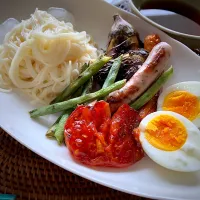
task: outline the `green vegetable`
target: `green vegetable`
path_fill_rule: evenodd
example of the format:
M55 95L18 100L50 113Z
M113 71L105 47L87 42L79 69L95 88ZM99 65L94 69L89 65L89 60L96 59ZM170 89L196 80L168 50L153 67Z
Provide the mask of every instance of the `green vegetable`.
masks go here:
M86 70L89 66L89 63L86 63L82 66L81 73Z
M46 133L46 136L49 138L54 138L55 136L55 132L59 121L57 122L56 120L56 123L55 123L50 127Z
M103 57L99 59L93 63L84 71L83 71L77 79L71 83L70 84L67 88L65 88L63 92L54 99L51 103L52 104L64 101L67 98L71 95L81 86L85 83L95 74L112 58L110 57L103 56Z
M140 108L148 102L160 89L167 81L172 75L173 73L173 68L171 67L166 71L159 77L155 83L153 83L151 87L141 96L134 102L130 105L130 106L136 110L140 109Z
M29 112L31 117L34 118L36 118L40 116L51 114L65 110L72 108L73 108L79 104L85 103L92 100L98 99L98 98L107 96L110 93L124 86L126 82L126 80L123 80L119 81L106 88L100 90L93 93L87 94L84 96L79 97L62 102L51 105L45 106L38 109L35 109Z
M70 115L72 113L73 109L70 109L66 111L65 114L62 115L61 118L58 123L55 130L55 134L54 135L56 139L60 145L63 143L64 139L64 126L66 122L66 121Z
M62 116L65 112L63 112L54 123L48 130L46 133L46 136L50 138L53 138L58 124Z
M50 138L54 138L55 136L55 132L57 128L59 122L62 117L67 111L64 111L58 118L55 122L48 130L46 133L46 136ZM74 93L73 98L77 97L82 95L83 90L83 86L82 86Z
M86 94L90 93L90 92L92 89L93 81L93 77L91 77L91 78L85 85L85 87L82 93L82 95L86 95Z
M84 87L82 86L80 87L79 88L72 96L72 98L78 97L82 95Z
M102 87L103 88L105 88L109 86L115 82L117 76L122 60L122 56L120 56L116 58L113 63L111 68L110 69L106 79Z
M64 126L67 119L73 110L69 109L69 110L63 112L59 118L56 121L50 128L47 132L46 136L50 138L55 138L57 140L58 144L62 144L63 143L64 135ZM74 98L79 96L87 94L90 89L90 88L92 85L92 77L85 85L85 87L83 91L83 86L79 88L73 96Z

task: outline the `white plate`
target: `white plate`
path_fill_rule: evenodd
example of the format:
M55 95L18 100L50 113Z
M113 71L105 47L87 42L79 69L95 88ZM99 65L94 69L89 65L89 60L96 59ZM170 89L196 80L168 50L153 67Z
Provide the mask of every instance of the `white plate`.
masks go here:
M79 164L73 161L70 156L67 148L58 146L55 141L50 140L45 137L45 133L51 117L49 116L42 118L40 122L30 119L28 112L34 108L21 96L14 93L8 94L0 93L0 123L1 127L22 144L41 156L61 167L76 174L106 186L132 194L160 199L198 200L200 197L200 172L196 173L179 173L167 170L161 167L146 157L131 167L122 169L104 168L90 168ZM101 47L105 48L109 31L113 21L112 17L115 13L119 13L137 29L141 38L146 35L152 33L158 33L161 37L162 41L168 42L173 48L173 53L171 62L175 69L174 76L168 84L172 84L181 81L186 81L193 80L200 81L200 58L182 44L172 39L165 34L132 15L118 9L100 0L47 0L36 0L28 2L25 0L6 0L0 8L0 20L3 22L6 18L13 17L20 19L27 19L31 13L33 13L36 7L45 10L50 7L61 7L65 8L73 13L79 30L85 30L92 35Z

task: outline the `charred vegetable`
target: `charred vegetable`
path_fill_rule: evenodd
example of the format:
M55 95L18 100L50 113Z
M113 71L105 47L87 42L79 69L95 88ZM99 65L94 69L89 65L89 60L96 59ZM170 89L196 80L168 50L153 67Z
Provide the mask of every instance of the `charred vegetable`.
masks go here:
M152 99L155 94L156 96L156 94L172 75L173 73L173 68L171 67L166 71L152 84L150 88L145 91L144 94L139 97L136 101L131 104L131 107L135 109L136 110L140 109L140 108Z
M144 62L148 56L149 55L147 51L143 49L139 49L137 50L131 50L127 53L122 56L122 61L117 78L116 80L120 80L125 79L129 80L137 71L139 68ZM101 86L102 86L106 78L111 67L113 63L113 61L110 61L101 69L99 71L94 77L94 81L97 85L97 83Z
M37 117L55 113L69 109L76 107L78 104L82 104L87 102L90 101L98 99L106 96L112 92L119 89L124 86L126 82L125 80L121 80L121 81L116 82L108 87L100 90L93 93L87 94L87 95L71 99L70 100L46 106L35 109L29 112L32 119L33 118L37 118Z
M146 50L139 48L144 45L142 45L137 32L131 24L130 24L126 21L120 16L115 14L114 18L114 22L111 29L109 36L109 40L106 53L107 55L113 57L111 58L115 58L123 54L122 62L119 71L118 75L116 80L120 80L125 79L129 80L144 62L148 56L148 52ZM110 69L113 64L113 61L110 61L102 68L99 71L94 77L94 82L95 88L101 88L107 76Z
M52 104L64 101L65 100L75 93L80 87L84 84L96 73L112 58L105 56L101 57L103 58L98 59L88 67L87 67L85 71L83 71L77 79L70 83L70 85L65 88L62 93L58 95L51 103Z
M122 61L122 56L119 56L119 57L115 59L112 66L109 71L108 75L102 87L103 88L105 88L109 86L114 83L118 74L119 69Z
M153 48L154 46L161 42L161 40L159 36L160 35L154 34L150 34L152 35L147 35L144 40L144 49L148 51L149 53Z
M139 48L139 37L138 33L134 29L131 24L130 24L126 21L120 16L118 15L114 15L114 22L111 29L109 36L109 40L106 54L115 58L119 56L121 54L126 52L131 49L135 49Z
M158 78L159 78L162 73L165 69L168 64L168 62L172 52L172 48L169 44L165 42L160 42L162 43L157 44L153 49L146 60L140 68L129 80L125 85L125 86L116 91L115 91L108 95L107 101L110 105L112 112L116 111L123 103L130 103L134 101L139 97L140 97L145 90L149 88L152 83Z
M137 50L131 50L126 54L123 57L122 63L119 74L118 75L117 80L125 79L129 80L138 70L140 66L144 63L149 54L148 53L148 52L143 49L139 49Z

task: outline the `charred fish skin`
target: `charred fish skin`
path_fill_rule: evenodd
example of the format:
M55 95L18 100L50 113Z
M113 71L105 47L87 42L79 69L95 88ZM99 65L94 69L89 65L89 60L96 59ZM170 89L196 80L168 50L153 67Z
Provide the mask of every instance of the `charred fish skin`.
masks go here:
M130 103L139 97L155 80L159 77L166 67L168 63L172 50L171 46L165 42L161 42L155 46L150 53L148 57L141 67L139 69L123 87L119 90L113 92L108 96L107 101L110 105L112 112L116 111L121 104L126 103Z
M109 40L107 48L106 54L110 56L117 57L123 52L120 52L125 50L123 49L128 49L128 50L132 49L136 49L139 48L139 35L137 31L135 30L134 30L133 26L126 21L119 15L118 14L113 16L114 20L114 22L111 28L111 30L109 34Z

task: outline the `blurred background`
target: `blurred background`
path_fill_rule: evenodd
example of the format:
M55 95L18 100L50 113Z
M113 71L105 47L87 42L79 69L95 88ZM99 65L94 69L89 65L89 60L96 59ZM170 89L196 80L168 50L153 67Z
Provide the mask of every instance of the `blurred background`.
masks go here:
M184 33L195 35L200 35L200 27L198 24L191 20L185 17L180 15L173 12L163 10L153 9L148 9L146 10L141 10L141 13L157 23L162 25L173 30ZM131 12L131 10L128 2L130 2L127 0L104 0L111 4L121 8L127 11Z

